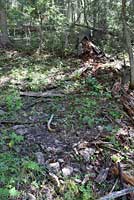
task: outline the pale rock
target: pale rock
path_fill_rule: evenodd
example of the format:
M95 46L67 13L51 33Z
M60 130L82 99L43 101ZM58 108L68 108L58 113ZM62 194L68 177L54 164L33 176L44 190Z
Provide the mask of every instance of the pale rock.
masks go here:
M33 194L29 193L28 194L28 200L36 200L36 198Z
M59 162L54 162L56 163L49 163L48 165L49 169L55 173L58 173L60 170L60 166Z
M6 113L5 111L1 110L0 111L0 116L7 114Z
M73 172L73 168L71 166L67 166L63 168L62 171L63 175L66 176L70 176Z
M103 132L104 128L105 127L98 125L100 126L97 126L98 131Z
M84 150L80 150L79 152L81 156L82 156L85 161L89 161L92 155L93 156L95 152L95 149L91 148L85 148Z
M58 160L59 163L64 163L64 160L60 158Z
M15 130L16 133L22 135L24 135L28 133L29 131L30 130L23 125L15 125L17 126L13 126L12 129Z

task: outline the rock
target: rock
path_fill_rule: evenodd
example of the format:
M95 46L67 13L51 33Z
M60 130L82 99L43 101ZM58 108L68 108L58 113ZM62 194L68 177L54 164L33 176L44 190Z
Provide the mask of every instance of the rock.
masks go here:
M76 178L74 179L76 183L81 184L82 181L79 179Z
M43 153L41 152L36 152L35 154L37 158L37 162L41 165L44 165L45 162Z
M0 109L0 116L7 114L6 113L6 112Z
M57 173L60 171L60 166L59 162L54 162L56 163L50 163L49 162L48 167L52 172Z
M17 126L13 126L12 129L15 130L16 134L24 135L28 133L29 133L29 129L27 128L23 125L15 125Z
M104 127L99 125L100 126L97 126L98 131L102 133L104 131Z
M95 152L95 149L91 148L85 148L84 150L80 150L79 152L81 156L82 156L85 161L89 161L92 155L93 156Z
M64 163L64 160L60 158L58 160L59 163Z
M131 139L133 139L134 137L134 130L130 130L129 133Z
M36 200L36 198L33 194L29 193L28 194L28 200Z
M84 142L80 142L78 145L78 149L80 149L78 150L86 148L88 146L88 142L86 141L82 141Z
M67 166L63 168L62 171L63 175L66 176L70 176L73 172L74 171L72 167L71 166Z

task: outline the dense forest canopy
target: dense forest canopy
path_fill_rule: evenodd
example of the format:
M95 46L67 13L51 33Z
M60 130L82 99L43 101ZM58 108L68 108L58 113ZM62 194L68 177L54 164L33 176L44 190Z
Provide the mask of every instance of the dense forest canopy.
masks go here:
M11 39L16 39L22 36L23 32L27 38L28 41L32 36L36 38L35 43L38 40L37 35L35 32L39 32L40 28L43 35L44 46L54 50L59 45L65 49L67 44L67 48L72 48L72 44L76 41L73 41L75 35L75 40L78 34L82 31L87 31L92 37L94 41L95 41L104 47L109 51L115 49L119 51L124 47L124 41L122 19L122 1L100 0L69 0L65 1L35 0L31 1L17 0L3 1L1 0L1 9L4 9L7 14L8 32ZM134 10L134 4L133 0L129 0L131 1L127 1L126 8L126 16L127 24L131 35L132 41L134 37L133 34L133 22L134 18L133 14Z
M93 41L105 51L108 53L112 53L116 54L127 50L129 54L130 63L131 67L131 88L134 87L133 75L134 71L133 63L132 46L134 39L134 29L133 25L134 21L134 1L132 0L127 1L95 0L70 0L66 1L42 0L32 0L26 1L22 0L3 1L1 0L0 19L1 34L0 39L0 46L3 47L15 45L19 42L21 47L26 45L28 47L33 48L33 50L38 49L38 53L44 50L50 51L54 53L65 54L75 53L77 52L80 41L85 34L89 36L92 41Z

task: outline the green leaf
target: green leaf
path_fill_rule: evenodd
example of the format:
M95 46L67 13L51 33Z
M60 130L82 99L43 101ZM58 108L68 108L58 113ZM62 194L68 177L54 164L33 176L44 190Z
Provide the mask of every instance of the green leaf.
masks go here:
M9 192L10 196L15 197L19 196L20 192L19 191L14 188L16 187L14 187L10 189Z

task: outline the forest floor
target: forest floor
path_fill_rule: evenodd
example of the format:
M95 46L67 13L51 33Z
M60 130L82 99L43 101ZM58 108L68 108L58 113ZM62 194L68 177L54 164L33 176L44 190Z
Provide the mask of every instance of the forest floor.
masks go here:
M124 111L123 106L123 97L122 88L126 88L129 80L124 80L123 84L119 81L123 78L124 70L129 71L128 67L122 69L122 60L116 60L102 64L95 71L91 65L84 65L80 59L71 57L65 59L47 54L29 56L24 53L20 53L16 51L1 51L0 56L0 133L1 137L0 144L0 199L36 200L88 200L97 199L114 191L123 189L123 187L134 186L134 140L133 117ZM133 92L126 89L128 94L134 97ZM126 197L133 200L132 194ZM131 176L127 175L125 171L129 172Z

